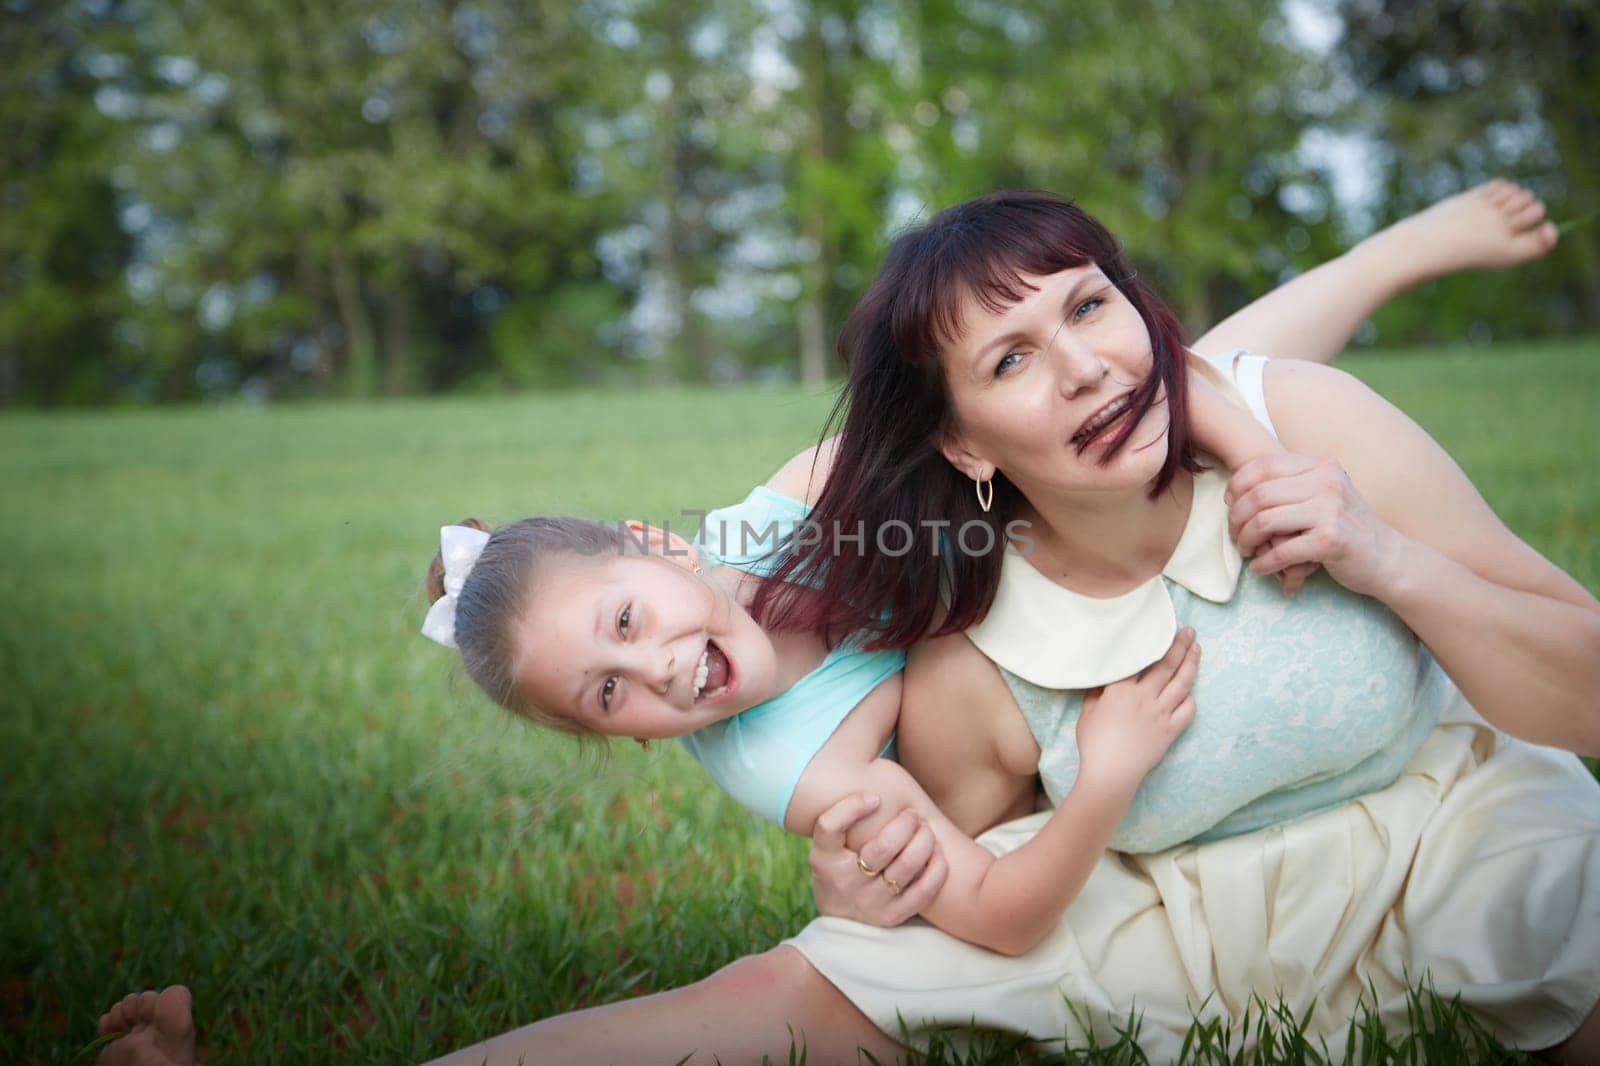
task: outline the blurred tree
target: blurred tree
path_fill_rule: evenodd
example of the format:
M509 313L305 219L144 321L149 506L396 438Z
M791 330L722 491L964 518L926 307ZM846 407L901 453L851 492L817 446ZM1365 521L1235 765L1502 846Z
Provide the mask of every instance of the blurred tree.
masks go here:
M1080 0L1066 7L1037 0L579 0L304 1L300 0L7 0L0 135L0 402L96 402L115 396L350 394L776 375L823 381L830 340L899 226L996 186L1041 186L1076 197L1126 239L1138 267L1197 330L1291 272L1338 250L1338 206L1307 138L1352 130L1387 153L1379 222L1497 171L1530 178L1563 218L1596 209L1596 9L1568 0L1514 8L1482 0L1324 0L1345 30L1333 51L1303 43L1280 0ZM1558 255L1504 283L1454 278L1381 319L1385 340L1542 331L1600 324L1600 226L1569 232Z
M521 304L541 306L600 276L593 244L619 205L570 179L582 153L582 129L565 107L570 98L596 98L589 83L599 44L581 14L567 4L421 3L401 7L357 0L310 5L211 0L154 7L140 29L147 53L181 58L174 77L153 81L144 92L148 148L137 157L142 189L156 215L179 234L178 249L154 263L165 291L201 293L200 322L247 372L258 364L334 379L355 395L441 384L507 364L506 342L491 359L486 328L510 291ZM593 352L523 352L521 359L547 359L566 368L532 375L542 381L570 377Z
M1591 0L1542 0L1536 3L1506 4L1490 0L1341 0L1345 29L1340 51L1363 95L1362 128L1389 151L1382 195L1382 217L1396 217L1438 197L1501 173L1525 180L1544 196L1556 219L1591 218L1600 207L1600 8ZM1569 230L1549 260L1519 271L1514 293L1495 277L1450 279L1425 315L1385 317L1403 333L1437 339L1500 333L1540 334L1554 326L1600 328L1600 226L1590 225Z
M0 407L21 402L40 404L103 402L120 397L136 350L118 327L127 309L123 275L133 244L118 223L118 197L109 174L117 155L116 124L97 104L114 113L123 102L108 85L128 66L128 58L118 52L119 13L115 5L83 6L15 0L0 12Z
M783 182L786 208L797 231L792 263L798 283L794 301L800 379L807 385L821 384L830 365L831 335L858 296L880 253L884 217L895 182L895 161L883 138L881 124L888 101L884 90L891 87L884 50L871 51L872 43L893 32L898 11L895 6L854 0L818 0L806 6L787 52L796 71L788 130L779 143L787 149Z
M1277 0L1220 0L1202 5L1159 0L1082 0L1067 7L1036 1L958 6L946 0L917 11L920 89L900 119L923 151L917 185L933 203L946 203L999 186L1039 186L1076 198L1127 242L1134 261L1196 331L1271 285L1288 269L1308 266L1337 249L1328 176L1304 164L1298 151L1304 131L1334 109L1329 70L1318 55L1294 41Z

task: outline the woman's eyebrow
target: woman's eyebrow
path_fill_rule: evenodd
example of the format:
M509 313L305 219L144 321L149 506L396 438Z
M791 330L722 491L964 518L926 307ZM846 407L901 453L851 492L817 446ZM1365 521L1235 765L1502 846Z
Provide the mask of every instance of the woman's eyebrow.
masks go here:
M987 343L978 351L973 360L974 369L986 359L997 347L1008 346L1026 337L1025 331L1014 330ZM1082 290L1103 280L1103 276L1097 272L1089 272L1080 276L1063 299L1061 305L1064 309L1070 307L1078 298ZM1059 324L1056 333L1061 328Z

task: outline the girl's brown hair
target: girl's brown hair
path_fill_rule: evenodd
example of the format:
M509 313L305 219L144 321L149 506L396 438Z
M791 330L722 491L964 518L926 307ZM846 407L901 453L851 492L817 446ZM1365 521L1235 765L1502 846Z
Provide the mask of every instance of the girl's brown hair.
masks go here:
M476 518L463 519L459 524L491 534L456 598L455 637L465 672L486 695L515 715L581 737L593 733L571 719L545 711L525 696L513 672L515 629L541 567L557 555L596 557L608 552L621 553L625 541L619 530L602 522L577 517L557 516L528 518L493 529ZM423 581L430 605L445 594L443 558L436 552Z

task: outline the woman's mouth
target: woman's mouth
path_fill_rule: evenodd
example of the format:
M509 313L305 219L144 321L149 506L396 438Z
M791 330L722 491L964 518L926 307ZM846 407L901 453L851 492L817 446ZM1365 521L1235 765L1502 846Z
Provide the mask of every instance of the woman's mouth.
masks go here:
M1071 439L1071 443L1082 449L1102 447L1108 444L1117 436L1126 416L1133 410L1131 391L1111 400L1087 419Z
M709 640L697 666L692 687L693 702L698 705L715 702L729 695L736 687L736 675L731 658L714 642Z

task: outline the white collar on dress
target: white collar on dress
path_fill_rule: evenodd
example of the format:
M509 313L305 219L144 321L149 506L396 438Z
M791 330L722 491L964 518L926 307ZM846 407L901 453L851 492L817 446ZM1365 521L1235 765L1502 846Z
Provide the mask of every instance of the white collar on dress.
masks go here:
M1213 459L1212 468L1196 476L1190 512L1179 541L1163 572L1123 595L1106 598L1086 596L1064 588L1036 570L1016 549L1006 549L997 595L985 619L965 632L977 647L999 666L1035 684L1054 689L1086 689L1125 678L1161 658L1178 630L1175 611L1162 575L1208 601L1226 603L1235 595L1243 559L1228 535L1227 508L1222 497L1230 474Z

